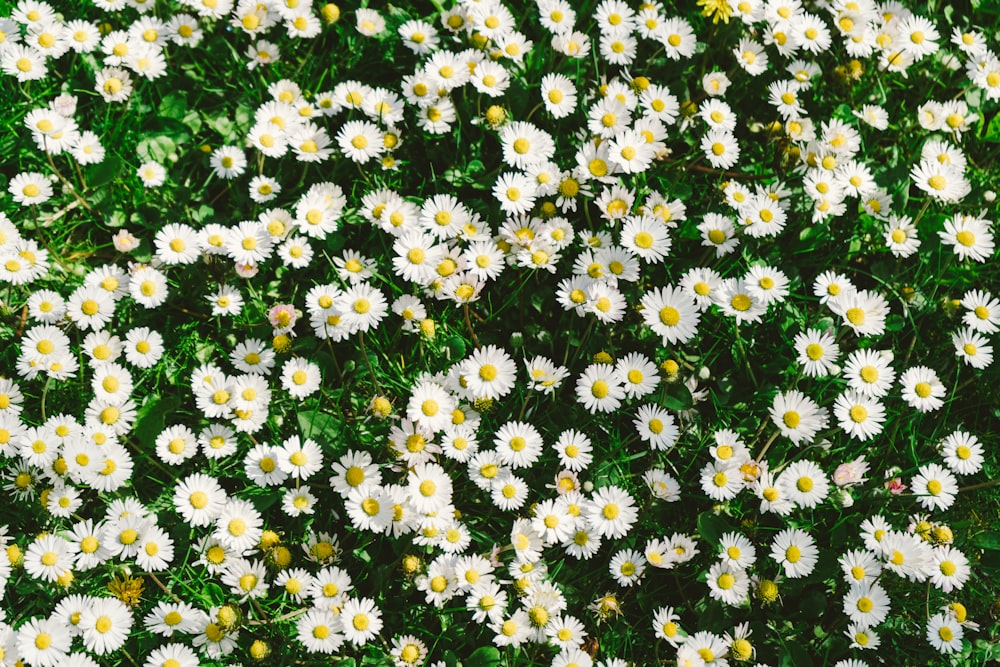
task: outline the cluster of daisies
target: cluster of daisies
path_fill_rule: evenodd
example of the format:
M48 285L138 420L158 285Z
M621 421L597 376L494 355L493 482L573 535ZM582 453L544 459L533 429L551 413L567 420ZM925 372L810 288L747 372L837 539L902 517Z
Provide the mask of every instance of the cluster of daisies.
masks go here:
M739 41L719 53L725 65L690 85L668 71L655 80L640 68L659 54L683 71L703 49L692 22L655 3L604 0L586 17L565 0L537 0L526 22L497 0L463 0L428 20L354 9L351 38L402 46L393 85L340 79L321 92L270 75L267 65L339 26L340 8L304 0L182 0L171 17L151 0L94 0L103 22L67 18L43 1L21 0L0 23L0 71L25 86L83 61L95 88L89 97L61 94L24 114L22 125L53 172L24 171L11 178L7 190L27 220L53 201L75 208L87 202L52 159L80 168L105 161L103 138L79 125L91 102L108 115L122 109L137 88L170 82L168 49L233 35L244 66L263 79L245 136L210 150L204 174L243 187L256 208L230 224L172 221L149 233L150 261L129 262L141 239L122 229L112 239L119 258L47 287L53 255L0 212L0 279L23 307L9 380L0 376L0 452L5 492L45 513L47 530L0 536L0 591L35 586L58 598L48 616L0 618L0 664L92 667L141 631L164 641L141 659L146 667L195 667L201 660L264 659L274 650L254 629L273 620L308 654L338 654L380 644L398 667L426 664L434 648L388 623L389 591L367 591L359 562L347 562L337 533L409 545L400 560L402 593L432 614L450 614L499 649L537 646L554 667L592 667L600 625L622 613L623 593L577 599L560 576L562 564L594 565L608 587L631 593L665 572L704 580L703 595L735 609L771 604L815 572L823 549L821 527L798 519L869 495L890 502L906 492L922 510L897 523L878 513L859 523L860 547L838 554L837 594L853 656L878 648L897 593L919 584L927 590L926 642L940 653L958 653L975 625L958 599L974 563L941 515L954 504L963 478L983 471L986 447L964 426L931 445L933 459L872 484L864 455L824 471L831 439L859 446L879 442L891 414L936 413L955 397L944 386L950 376L991 366L1000 300L974 287L950 304L955 365L931 368L879 342L898 303L832 269L812 280L756 258L805 218L823 230L863 213L877 225L870 251L911 263L929 237L927 207L957 207L974 192L965 148L981 116L962 96L923 103L912 116L892 117L879 103L829 111L819 56L846 53L845 79L862 77L866 65L896 78L933 65L958 72L988 100L1000 99L1000 61L977 30L955 29L948 49L933 22L892 1L837 0L813 15L797 0L702 0L704 18L741 24ZM746 334L803 298L820 302L786 350L805 380L775 394L758 435L701 426L697 408L679 413L660 405L681 366L660 352L599 353L585 365L533 355L521 335L524 356L474 340L493 324L498 296L532 277L549 283L551 310L574 314L607 340L632 317L645 340L690 350L710 330ZM314 338L337 354L391 328L428 344L448 317L463 318L476 349L451 363L417 374L398 406L381 393L368 405L361 448L292 429L294 405L322 405L333 374L302 352ZM405 162L468 123L478 124L493 160L484 203L465 199L441 184L410 188ZM206 270L214 267L194 313L221 326L255 316L274 339L224 337L227 358L170 350L152 323L178 296L174 285ZM647 639L670 645L680 666L713 667L755 661L757 651L747 622L719 635L688 624L684 608L662 605L642 623ZM681 500L756 508L768 531L745 525L712 539L648 522L649 508ZM181 586L143 602L135 579L115 577L110 594L78 591L93 572L140 572L151 581L177 568L220 586L227 604L181 599ZM133 445L147 380L167 366L183 369L183 413L166 415L147 452ZM996 254L988 213L949 212L936 236L940 247L973 269ZM903 171L928 204L913 217L903 210L873 141L890 128L919 136L919 157ZM752 137L765 129L784 138L788 181L767 177L748 187L738 177ZM657 182L663 167L706 172L722 182L713 202L695 209ZM643 472L611 481L597 468L610 454L605 421L620 417ZM174 479L172 491L145 505L132 495L136 471L150 462ZM174 187L169 165L146 161L133 172L151 198ZM79 414L45 414L48 388L79 387ZM691 447L710 456L684 487L671 453ZM536 406L552 397L572 412L573 428L551 429ZM774 122L767 129L733 95L750 81ZM288 301L263 304L257 289L264 280L286 281ZM328 248L357 232L379 241L361 250ZM524 81L540 51L557 59L537 81ZM526 88L535 110L518 119L510 102ZM794 457L765 456L779 437L790 442ZM337 182L343 164L366 177ZM520 415L505 412L524 389ZM624 667L625 661L603 655L602 667ZM735 326L704 326L720 315Z

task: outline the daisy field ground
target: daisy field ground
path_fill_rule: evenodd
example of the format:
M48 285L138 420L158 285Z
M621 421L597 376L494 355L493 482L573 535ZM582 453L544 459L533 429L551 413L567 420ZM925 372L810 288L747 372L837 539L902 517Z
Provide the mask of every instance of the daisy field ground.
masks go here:
M1000 141L1000 7L984 0L970 3L783 0L448 2L337 4L308 0L0 0L0 486L0 665L29 667L287 665L495 667L986 665L1000 659L1000 492L998 482L1000 275L995 237Z

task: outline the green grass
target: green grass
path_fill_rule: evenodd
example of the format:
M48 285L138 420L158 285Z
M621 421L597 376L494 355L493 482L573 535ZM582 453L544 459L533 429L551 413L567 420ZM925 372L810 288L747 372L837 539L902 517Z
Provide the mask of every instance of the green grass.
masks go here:
M508 614L536 607L512 574L511 525L543 500L555 498L560 461L552 444L569 428L590 437L594 461L577 475L583 494L615 484L635 498L638 519L623 538L607 539L590 560L573 559L558 545L546 546L537 565L587 631L586 653L606 665L684 664L674 646L654 635L653 617L661 607L673 607L683 632L725 635L748 623L754 659L729 646L729 664L834 665L849 659L905 665L980 665L997 659L1000 503L994 447L1000 427L996 362L979 371L961 361L951 340L967 311L959 302L970 290L998 291L1000 271L995 247L983 262L960 258L937 234L957 214L994 221L1000 127L997 102L967 77L964 56L949 40L954 28L979 30L994 50L999 13L985 3L967 11L933 2L906 4L937 27L940 50L908 66L906 76L879 66L878 54L852 62L830 12L805 4L834 33L830 49L787 57L768 44L768 70L754 78L739 68L733 51L743 37L763 43L767 22L714 22L690 2L662 6L662 16L686 19L699 45L691 58L670 59L662 43L638 37L637 56L627 69L610 64L601 54L596 1L577 5L575 28L591 38L589 55L575 60L555 50L534 3L509 4L516 28L534 44L521 62L497 60L511 78L507 92L493 99L467 84L450 92L457 119L443 135L421 129L417 107L407 104L389 170L376 158L359 165L337 149L336 134L349 119L380 123L358 109L327 116L312 106L310 120L327 132L335 151L321 163L267 156L245 143L271 85L284 79L300 86L303 105L351 80L403 95L401 81L428 60L407 50L396 29L419 17L439 29L442 50L490 59L494 43L443 29L438 4L372 5L386 21L385 32L368 38L355 29L356 9L343 4L339 21L327 22L319 4L309 9L321 28L314 39L290 38L281 20L261 36L281 49L279 61L249 69L246 52L254 40L227 19L198 21L205 35L197 46L166 45L166 74L152 81L133 76L129 100L107 104L93 83L105 57L99 49L50 59L47 77L33 82L0 74L0 212L49 255L50 269L29 284L0 284L0 376L14 380L24 397L18 414L0 405L0 436L65 414L83 430L97 366L83 350L87 329L60 317L79 370L66 379L24 377L22 339L41 323L29 315L29 298L48 289L68 300L96 268L154 263L168 277L169 297L154 310L125 295L104 330L120 338L142 325L162 333L165 355L148 370L128 365L138 418L119 438L135 465L128 483L108 492L50 465L26 468L19 435L2 448L0 477L11 500L0 507L12 569L3 595L8 653L30 618L47 618L69 594L109 597L109 585L130 575L144 586L131 607L132 629L122 647L94 658L101 665L140 665L169 640L194 648L210 619L236 642L226 656L200 654L201 665L391 665L394 639L411 634L427 647L426 665L544 665L560 659L555 644L543 640L509 648L466 609L464 591L437 606L426 601L424 575L444 561L442 546L360 529L329 481L332 465L349 453L366 452L380 469L382 485L407 485L407 466L389 444L418 382L431 379L458 397L456 365L486 346L499 346L517 366L514 390L493 400L466 396L459 403L481 419L474 432L480 451L492 449L495 431L510 421L530 422L541 434L545 448L532 465L512 471L528 486L526 503L504 511L472 479L465 463L432 454L452 483L455 518L472 538L464 553L495 557ZM516 256L518 237L491 191L507 165L498 129L510 121L527 121L554 139L553 161L566 179L588 139L587 114L607 83L641 91L641 78L667 88L682 108L650 167L605 183L593 179L573 210L557 211L555 193L540 195L530 213L534 230L558 214L581 236L561 250L554 272L511 264L468 305L438 297L394 271L394 236L373 223L365 197L390 189L417 210L434 195L454 195L507 254ZM188 526L174 505L174 488L195 472L212 476L230 497L251 501L269 534L245 556L264 565L269 586L289 566L317 575L325 565L343 568L354 586L347 597L373 599L384 623L378 636L327 655L308 651L296 628L310 605L276 588L247 601L197 560L212 526ZM892 601L874 652L851 648L842 600L849 590L837 558L863 546L859 525L878 514L899 532L923 519L948 528L973 572L961 589L950 592L885 571L878 581ZM791 77L784 67L798 57L819 68L799 97L817 132L834 120L858 130L857 160L868 168L894 215L915 220L921 245L913 255L897 258L886 246L883 220L849 196L840 215L815 217L803 184L810 144L794 141L768 98L767 85ZM167 224L234 227L279 207L294 219L300 198L317 184L336 184L347 199L335 232L309 241L315 257L299 270L271 256L252 277L239 277L229 256L202 252L193 263L163 266L153 239ZM662 263L641 263L638 280L616 282L626 310L614 323L567 310L556 300L561 281L587 272L585 237L601 233L620 243L623 221L608 220L595 200L614 184L634 193L633 216L654 194L682 202L687 214L670 222L670 254ZM840 344L839 368L856 349L890 352L896 378L917 365L933 369L946 391L940 409L922 413L904 402L898 381L880 402L887 416L880 434L868 441L849 437L831 410L848 385L840 370L821 378L805 375L792 339L809 328L826 331ZM215 460L200 453L175 465L156 453L158 437L170 426L235 425L233 412L210 419L198 405L191 375L211 363L233 379L239 374L228 355L249 338L277 352L261 426L235 435L236 452ZM113 501L139 500L174 544L169 568L147 573L131 558L109 557L92 569L75 568L69 586L35 577L17 560L42 533L64 536L82 519L102 520ZM639 303L654 289L678 285L690 269L709 268L723 278L741 278L758 265L787 275L789 293L754 322L737 323L716 303L702 312L695 337L672 344L646 324ZM721 429L735 430L750 454L777 472L797 461L815 461L832 485L824 502L783 515L765 512L749 488L722 502L708 496L699 481ZM307 293L317 285L351 286L334 263L349 251L373 260L369 284L389 301L417 295L427 310L422 332L391 310L376 328L327 341L310 326ZM244 458L258 443L279 446L291 436L315 439L323 453L323 469L303 483L316 495L314 513L292 516L282 508L283 494L301 484L255 485ZM898 476L908 487L928 463L943 464L937 445L957 429L976 435L986 454L981 471L958 479L960 490L949 509L927 512L912 493L888 494L884 480ZM590 414L575 394L576 381L592 364L640 352L661 370L655 390L608 413ZM33 140L24 118L62 94L76 96L75 122L98 136L107 156L99 164L81 165L68 153L47 155ZM840 273L889 304L883 332L861 337L814 294L813 283L826 270ZM733 80L723 99L737 118L738 163L718 169L700 147L707 123L693 112L709 100L700 80L716 70ZM723 533L738 532L757 547L749 595L732 607L712 598L706 580ZM931 137L950 142L965 156L969 193L956 203L932 198L910 175ZM636 586L620 586L607 568L614 555L679 533L697 540L698 555L667 570L649 566ZM754 237L722 193L730 181L753 188L783 185L787 224L778 235ZM799 390L830 414L829 424L800 446L783 436L769 414L777 393ZM786 579L770 553L773 537L790 526L809 532L819 549L818 563L807 577ZM928 620L954 601L964 605L972 622L957 652L942 656L926 639ZM168 640L145 628L143 619L158 603L181 600L205 613L200 626ZM632 419L646 403L666 408L680 427L675 445L662 452L641 441ZM53 5L65 21L80 18L108 30L125 30L142 16L132 7L114 13L70 0ZM923 128L916 110L929 100L967 104L969 129L963 133ZM575 84L580 101L568 118L554 118L539 93L543 76L562 73ZM318 391L297 399L282 385L281 368L295 356L313 362L323 377ZM19 206L7 186L24 171L54 177L55 196L39 205ZM710 212L736 221L736 251L718 257L697 227ZM533 390L523 362L538 355L568 369L568 377L549 394ZM238 146L248 158L247 172L230 181L214 176L209 158L222 146ZM657 501L642 481L649 469L660 468L679 482L680 502ZM837 493L831 478L838 466L862 456L870 466L866 482ZM68 516L56 516L42 502L59 483L75 488L83 502ZM246 303L237 315L214 316L207 298L223 285L237 288ZM302 313L289 339L279 341L267 313L281 303ZM337 559L322 565L307 557L307 542L321 532L337 537ZM271 202L254 202L247 184L257 174L276 178L282 192ZM888 128L879 132L851 114L865 104L881 105L889 116ZM161 187L145 188L136 171L146 161L160 162L169 176ZM196 10L161 0L150 15L165 21ZM130 253L117 251L111 237L125 229L141 242ZM621 614L598 615L591 605L613 594ZM470 241L456 235L442 240L457 260ZM777 581L778 599L760 595L761 580ZM237 623L223 623L218 609L236 610ZM372 409L379 396L388 400L388 416ZM15 8L0 1L0 17Z

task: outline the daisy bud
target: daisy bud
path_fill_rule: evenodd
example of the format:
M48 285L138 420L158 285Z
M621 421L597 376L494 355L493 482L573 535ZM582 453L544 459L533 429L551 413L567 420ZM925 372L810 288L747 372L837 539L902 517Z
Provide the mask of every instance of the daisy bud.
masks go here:
M271 650L268 644L262 640L258 639L253 641L250 648L250 655L254 660L263 661L270 655Z
M285 570L291 563L291 551L286 547L282 546L278 546L268 553L268 562L274 566L277 570Z
M217 613L216 620L219 627L227 631L238 628L242 621L242 615L238 607L232 604L228 604L221 607Z
M502 124L507 118L507 113L503 107L496 105L492 105L487 110L485 116L487 122L494 128Z
M16 568L23 565L23 553L17 544L11 544L6 549L6 556L12 568Z
M273 337L272 342L272 346L276 352L282 353L290 350L292 346L292 341L291 337L285 334L280 334Z
M271 530L267 530L262 533L259 544L259 548L264 551L274 548L280 541L280 536L275 532Z
M427 338L432 340L435 336L435 322L429 318L424 318L420 323L420 332Z
M417 573L421 567L421 561L419 557L412 554L408 554L401 560L401 567L405 575L411 576Z
M602 364L613 364L613 358L606 352L602 351L595 354L592 359L593 363Z
M852 507L854 503L853 497L847 489L841 488L836 492L832 498L837 505L844 508Z
M383 396L377 396L372 402L370 407L371 413L377 417L384 418L388 417L392 411L392 405L389 399Z
M777 584L771 580L764 579L760 581L757 587L757 595L764 605L769 605L775 602L779 599L779 592Z
M320 13L324 22L330 25L334 24L340 19L341 11L337 5L332 3L328 3L322 7L321 6Z
M933 526L931 530L930 535L932 541L937 544L951 544L954 540L954 536L950 527L943 525Z

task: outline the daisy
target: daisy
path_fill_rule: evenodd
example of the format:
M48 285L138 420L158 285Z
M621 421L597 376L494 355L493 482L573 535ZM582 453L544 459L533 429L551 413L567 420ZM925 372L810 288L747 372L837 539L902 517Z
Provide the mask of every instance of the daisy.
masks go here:
M493 643L502 648L508 646L518 647L528 640L531 633L531 622L527 612L522 609L518 609L509 617L502 616L489 624L489 629L495 633Z
M22 172L13 177L10 181L7 189L16 203L26 206L43 203L52 197L53 191L50 181L45 175L37 172Z
M27 574L36 579L47 582L55 582L68 571L72 571L78 545L53 535L46 534L40 536L31 542L23 558L23 566Z
M373 158L378 157L385 149L379 127L366 121L350 121L341 127L335 139L344 155L356 162L362 164Z
M960 303L966 310L963 317L964 323L979 333L990 334L1000 331L1000 300L996 299L988 292L981 290L971 290L963 296Z
M885 568L912 581L923 581L927 579L932 561L932 550L928 543L916 534L893 531L888 531L879 544L880 549Z
M640 407L633 422L641 439L649 444L652 449L661 451L668 450L675 445L680 432L675 419L667 410L658 406L648 404Z
M850 388L866 396L877 398L885 396L889 391L895 378L895 372L889 365L889 357L887 353L871 349L856 350L850 354L844 368L844 374Z
M306 590L313 603L316 607L337 613L344 604L347 592L353 589L353 585L347 573L339 567L323 567L314 577L310 577ZM319 541L314 549L324 543Z
M243 552L253 547L259 540L263 532L262 527L263 521L261 516L251 502L245 500L232 498L225 503L222 511L215 522L215 531L213 535L225 546L239 553Z
M652 468L644 473L642 478L643 482L655 499L670 502L676 502L680 500L680 484L669 474L665 471L659 468ZM656 565L659 566L649 554L647 552L647 558Z
M913 14L903 19L896 27L902 47L909 55L918 60L937 51L938 47L937 41L940 36L933 24L926 18Z
M989 343L989 339L970 327L965 327L952 335L952 340L957 356L963 360L966 364L976 369L985 369L993 362L993 347Z
M640 303L644 322L663 338L663 345L687 342L696 335L700 318L700 314L693 300L680 289L669 286L651 290L644 295Z
M665 54L672 60L678 60L691 57L695 54L697 46L697 39L694 30L686 19L678 17L670 17L663 22L659 32L659 41L665 50ZM720 80L712 79L719 85L708 85L715 94L723 95L728 81L724 83ZM723 73L714 73L725 77Z
M316 392L320 387L322 378L319 366L303 358L293 357L284 364L281 373L281 380L282 386L293 398L304 398Z
M760 300L766 305L783 302L789 292L788 288L789 278L781 271L764 265L753 265L744 279L752 295Z
M492 191L495 198L499 201L501 209L510 216L525 214L532 210L537 196L537 188L534 182L524 174L513 172L507 172L499 175Z
M744 487L743 479L737 467L733 465L728 461L721 461L717 460L709 463L700 471L700 485L705 494L719 502L734 499Z
M822 377L830 374L835 366L840 350L832 334L818 329L808 329L807 331L796 334L793 344L798 355L797 361L803 365L803 374L812 377Z
M558 455L562 466L572 471L578 472L587 468L593 459L591 440L584 434L571 428L562 432L552 446Z
M714 169L728 169L734 166L739 161L740 149L735 137L729 132L722 130L712 129L702 139L700 144L706 158Z
M609 140L609 159L617 165L622 173L639 173L646 170L651 164L655 156L653 147L647 142L642 134L635 130L624 130Z
M639 215L635 216L627 216L621 232L621 243L624 248L644 261L654 263L662 261L669 253L672 243L668 233L668 228L657 217L646 215Z
M734 568L744 570L752 566L756 561L756 550L752 543L744 536L734 532L729 532L722 535L720 539L720 548L719 559Z
M639 517L634 501L628 493L616 486L607 486L595 491L590 504L585 508L585 517L589 525L598 536L616 539L625 537Z
M890 216L889 221L884 228L884 237L887 246L894 255L902 258L909 257L917 251L920 245L920 240L917 235L917 229L908 216Z
M97 286L88 286L84 285L74 291L66 304L66 314L80 329L101 329L109 322L114 314L115 304L111 296L104 290Z
M330 610L313 608L296 621L297 638L306 648L307 652L329 654L337 651L346 639L342 633L342 622L340 617Z
M722 663L729 664L725 659L728 650L724 638L707 631L701 631L687 637L679 649L677 655L679 664L690 662L695 665L695 660L701 659L705 665L717 665L721 667Z
M888 596L879 584L865 582L852 585L843 600L843 610L853 623L860 627L868 628L878 626L887 617L890 607L890 601Z
M920 467L917 474L911 482L911 487L921 505L928 510L947 510L953 503L958 490L957 480L953 473L936 463L929 463Z
M971 189L961 170L951 165L943 165L936 162L921 161L911 169L910 176L917 188L934 198L947 203L959 202ZM956 246L956 252L966 252L959 250Z
M0 51L0 68L9 76L16 77L19 82L25 82L35 80L44 79L48 74L45 54L31 46L11 42L9 45L5 44L5 48Z
M615 370L622 382L628 398L640 398L654 391L659 381L659 376L656 365L641 353L631 353L618 361L615 365Z
M439 465L432 463L417 463L408 475L408 486L410 503L416 511L425 514L430 514L438 511L451 503L452 495L452 480Z
M771 547L771 558L783 567L785 576L792 578L799 578L807 576L813 571L818 560L819 552L815 545L815 540L806 532L793 528L788 528L778 533L773 540Z
M644 574L647 562L641 553L632 549L625 549L616 553L611 559L609 566L609 572L619 586L626 587L633 586L639 582Z
M169 294L166 276L160 271L148 265L142 265L132 272L129 282L129 293L136 302L148 309L156 308L165 302Z
M766 52L760 44L752 40L744 38L740 40L739 44L733 48L732 53L736 58L738 63L746 72L752 76L756 76L766 71L768 66L769 60Z
M779 428L782 434L789 438L796 445L812 442L818 432L827 427L828 415L826 410L821 409L812 399L796 390L792 390L786 393L779 393L775 396L770 412L772 419Z
M581 375L577 380L576 389L577 400L587 408L592 414L598 412L612 412L618 408L627 394L612 366L605 364L591 364Z
M178 484L174 490L173 503L176 510L187 523L192 526L207 526L214 522L222 512L227 498L226 492L213 477L199 473L195 473L187 477Z
M885 330L885 320L889 312L888 302L882 295L876 292L867 290L845 293L830 304L835 313L842 317L842 323L850 328L859 336L877 336L883 334Z
M853 390L849 390L836 398L834 406L834 416L838 421L841 428L853 438L865 441L870 439L882 431L886 415L884 407L874 398L863 395Z
M172 465L181 465L197 453L196 435L187 427L182 425L175 425L167 428L156 437L154 444L157 456L166 463Z
M659 607L653 616L653 629L656 637L665 640L675 647L687 636L682 632L678 623L680 616L676 614L672 607Z
M510 75L504 67L492 61L484 61L477 64L473 70L470 80L476 90L491 97L501 97L510 83Z
M961 430L957 430L946 437L939 446L945 463L952 472L961 475L975 474L982 469L984 458L982 445L975 436Z
M950 593L954 590L961 590L970 575L969 560L963 553L948 545L943 545L935 548L933 554L933 565L931 569L931 583L945 593Z
M531 388L547 394L552 393L560 387L565 378L569 376L569 371L564 367L558 366L545 357L535 357L531 359L525 359L525 366Z
M827 497L829 490L829 482L817 464L809 460L800 460L793 463L783 471L777 481L786 496L799 506L809 508L816 507Z
M450 424L452 411L456 408L455 399L438 384L424 381L415 387L407 406L407 417L413 421L436 433Z
M727 604L736 607L740 606L748 599L750 580L744 569L735 566L728 562L720 561L712 564L707 574L707 581L710 596Z
M127 639L133 623L133 618L130 610L121 602L114 598L91 598L90 604L83 610L80 619L79 626L83 632L83 642L87 649L97 655L102 655L115 651L123 645Z
M949 614L941 613L930 618L927 623L926 638L933 647L943 654L953 653L962 649L962 641L964 634L964 627Z
M599 281L591 284L587 289L588 298L586 311L594 314L600 322L607 323L619 322L624 316L627 305L624 295L609 282Z
M716 303L722 310L723 314L735 318L737 324L744 322L758 322L767 309L764 303L753 295L743 280L739 279L725 279L715 294Z
M817 276L813 284L813 294L819 298L822 305L834 301L837 297L857 290L845 275L830 271L826 271Z
M640 93L639 103L642 108L644 116L656 119L667 125L674 124L679 114L679 104L677 98L664 86L652 84Z
M292 436L284 441L277 455L278 467L293 479L303 481L308 479L323 467L323 456L319 445L311 439L300 440L299 436Z
M985 262L992 256L995 246L993 235L990 230L990 222L980 218L962 214L956 214L945 222L944 228L939 234L943 244L952 246L954 252L962 260L970 258L978 262Z
M495 452L503 464L515 469L530 467L539 457L543 450L543 444L541 436L535 427L528 423L516 421L504 423L498 430L494 436Z
M878 578L882 571L881 563L871 551L852 550L845 553L839 560L845 581L849 584L859 584L863 582L874 583Z
M19 654L21 659L34 667L53 667L64 664L67 660L72 640L72 636L65 624L53 618L46 619L38 618L32 618L17 628L16 651L11 651L15 656Z
M917 366L909 369L900 376L899 380L902 387L902 398L909 405L922 412L929 412L939 409L944 403L943 398L946 393L946 389L932 369L922 366Z

